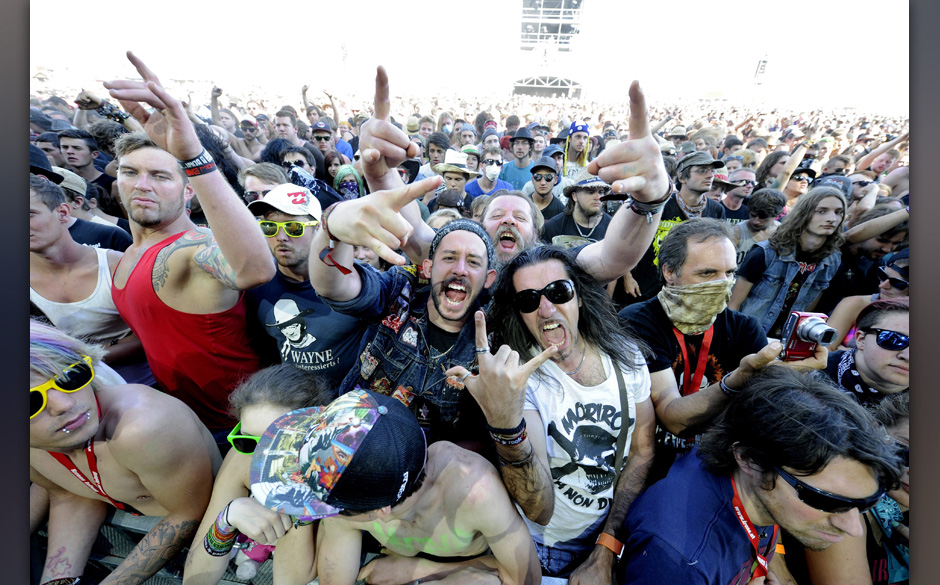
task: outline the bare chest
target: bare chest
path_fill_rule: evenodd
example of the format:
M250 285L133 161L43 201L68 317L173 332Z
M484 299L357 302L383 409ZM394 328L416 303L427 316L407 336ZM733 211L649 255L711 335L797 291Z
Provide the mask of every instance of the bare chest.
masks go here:
M473 556L487 551L487 542L481 533L463 529L459 523L449 522L442 517L435 521L425 517L413 522L403 521L386 522L374 521L368 531L385 547L404 556L414 556L420 553L443 557L456 556Z
M51 276L43 274L31 274L30 283L31 288L44 298L50 301L58 303L73 303L85 300L95 292L98 286L98 267L96 262L95 264L59 272Z
M139 476L118 463L111 454L105 441L97 441L94 448L94 464L97 469L97 475L92 469L85 450L79 455L70 457L74 470L61 463L48 453L37 449L30 449L30 464L36 471L50 482L78 496L110 503L108 497L123 504L131 506L146 515L164 515L168 512L153 499L152 493L142 484ZM95 493L89 486L93 486L107 495Z

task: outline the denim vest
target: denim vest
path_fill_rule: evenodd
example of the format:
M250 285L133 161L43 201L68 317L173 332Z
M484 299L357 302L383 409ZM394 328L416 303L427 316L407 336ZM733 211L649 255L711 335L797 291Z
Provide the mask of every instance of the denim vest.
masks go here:
M462 412L476 405L462 383L446 376L444 372L454 366L461 365L470 368L475 361L475 322L470 318L461 330L455 344L443 354L430 346L426 310L430 287L417 266L395 267L384 273L355 263L362 279L362 290L358 297L350 301L339 303L324 299L335 311L365 319L371 323L365 334L355 366L342 381L339 393L344 394L358 387L393 396L408 406L428 433L429 442L449 437Z
M781 257L769 245L769 241L763 241L755 244L763 250L766 268L760 282L755 283L741 307L741 312L752 316L758 320L765 333L769 332L783 307L789 285L797 275L800 265L795 256L795 251ZM841 252L837 251L818 262L813 272L808 275L789 311L804 311L816 301L837 272L841 262Z

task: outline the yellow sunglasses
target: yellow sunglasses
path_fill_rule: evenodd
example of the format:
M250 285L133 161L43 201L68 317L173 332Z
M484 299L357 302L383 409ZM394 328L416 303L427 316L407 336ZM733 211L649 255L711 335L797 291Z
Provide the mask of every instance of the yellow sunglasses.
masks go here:
M89 385L95 376L91 357L82 355L82 360L71 365L45 383L30 389L30 420L44 410L47 404L47 392L52 389L67 393L72 393L82 389Z

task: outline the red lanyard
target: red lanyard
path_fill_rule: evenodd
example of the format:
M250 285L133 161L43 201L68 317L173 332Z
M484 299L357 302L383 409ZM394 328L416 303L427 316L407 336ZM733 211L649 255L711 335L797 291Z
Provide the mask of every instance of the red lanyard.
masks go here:
M117 509L126 510L125 506L121 503L114 500L104 491L97 466L97 460L95 456L93 446L94 440L93 438L88 441L85 451L89 467L94 483L85 476L65 454L56 452L49 452L52 456L64 466L77 478L81 481L92 491L98 495L108 499ZM96 397L96 405L98 408L98 419L100 423L100 407Z
M768 571L768 559L760 553L759 539L756 530L750 521L743 504L739 497L733 477L731 479L733 491L733 497L732 504L735 514L748 536L749 540L755 551L757 562L750 579L766 576ZM778 526L774 525L772 538L767 548L768 551L774 551L778 533Z
M684 374L681 395L686 396L699 391L702 378L704 374L709 349L713 334L713 326L704 332L702 343L698 354L698 358L694 376L690 377L690 362L686 345L683 334L677 328L673 327L673 331L677 339L683 359Z

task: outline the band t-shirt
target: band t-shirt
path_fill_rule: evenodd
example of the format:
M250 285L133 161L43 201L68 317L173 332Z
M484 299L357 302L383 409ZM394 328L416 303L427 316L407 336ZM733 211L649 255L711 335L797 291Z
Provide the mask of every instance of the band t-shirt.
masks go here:
M816 263L807 261L809 256L802 252L797 252L796 259L799 264L799 269L792 281L786 284L787 290L783 305L774 323L768 333L768 337L779 339L782 334L782 329L790 313L791 308L798 297L801 288L809 276L816 269ZM753 247L747 255L738 270L737 275L756 285L762 281L764 273L767 269L764 250L759 247Z
M266 335L252 337L266 363L286 363L323 376L334 393L345 376L355 365L367 324L359 319L334 311L319 298L309 280L298 282L288 279L278 270L274 278L262 286L246 291L245 298L247 311L253 330L262 329Z
M746 205L742 205L738 210L732 210L726 207L722 203L722 207L724 207L725 219L732 226L738 223L749 220L749 212Z
M551 360L545 362L527 381L525 410L537 410L544 424L545 440L551 474L554 482L554 513L548 525L542 526L523 517L534 540L541 545L559 549L578 555L592 549L605 520L613 497L617 440L621 432L627 432L624 454L626 462L636 418L636 405L650 399L650 383L649 372L641 357L637 355L640 365L634 370L622 369L628 400L628 412L623 415L618 380L609 356L601 354L606 380L596 386L584 387L568 376Z

